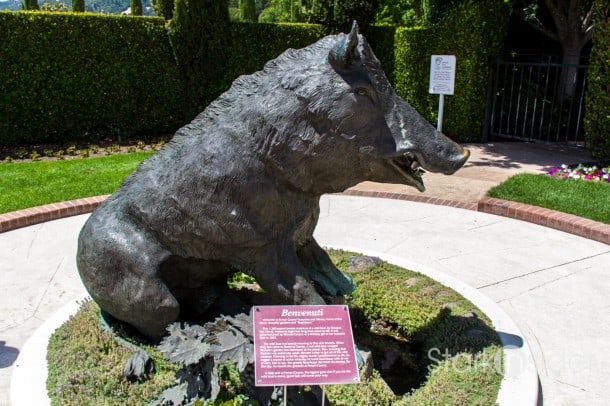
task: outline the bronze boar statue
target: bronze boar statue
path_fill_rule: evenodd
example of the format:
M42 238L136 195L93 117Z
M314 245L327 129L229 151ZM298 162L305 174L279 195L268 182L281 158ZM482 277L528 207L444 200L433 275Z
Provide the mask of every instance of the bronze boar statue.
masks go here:
M351 279L338 270L312 236L319 216L319 201L321 194L340 192L362 181L407 184L424 191L420 168L451 175L468 159L469 152L437 131L393 90L372 50L355 23L350 33L328 36L301 50L291 49L266 64L263 70L237 79L229 89L173 137L158 153L141 163L116 192L94 211L80 232L76 265L86 289L104 312L131 325L150 338L157 339L164 335L166 327L184 314L202 312L223 294L227 276L238 271L254 276L267 295L289 304L325 304L319 290L330 295L348 294L355 288Z

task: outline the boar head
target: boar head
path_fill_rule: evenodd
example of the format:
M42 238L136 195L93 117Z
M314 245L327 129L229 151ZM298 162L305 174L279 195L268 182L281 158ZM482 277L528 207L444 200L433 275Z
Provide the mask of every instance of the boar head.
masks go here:
M282 89L292 91L298 101L298 111L306 111L306 118L294 121L291 128L293 135L296 126L298 142L291 145L290 150L303 152L302 158L291 160L298 163L291 168L285 167L285 175L291 178L290 182L308 190L317 189L319 193L338 192L365 180L387 183L407 184L421 191L425 190L422 178L423 170L451 174L460 168L468 158L469 152L439 132L396 93L387 79L378 61L364 37L358 33L358 27L355 21L351 33L336 35L334 41L326 46L319 60L314 64L298 66L284 76L281 82ZM280 156L283 152L276 149L273 155ZM287 98L282 101L285 105L290 103Z

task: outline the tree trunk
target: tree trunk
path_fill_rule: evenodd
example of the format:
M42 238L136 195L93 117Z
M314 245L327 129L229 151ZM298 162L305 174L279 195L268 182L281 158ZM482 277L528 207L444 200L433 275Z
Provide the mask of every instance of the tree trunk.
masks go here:
M558 86L559 95L564 99L571 98L575 96L578 80L578 66L580 62L581 47L577 46L575 47L562 44L562 65Z

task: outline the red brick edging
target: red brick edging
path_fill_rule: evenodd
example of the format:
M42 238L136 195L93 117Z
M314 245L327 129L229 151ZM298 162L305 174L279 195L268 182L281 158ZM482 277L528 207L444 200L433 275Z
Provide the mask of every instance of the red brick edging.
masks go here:
M610 245L610 225L583 218L577 216L526 204L485 197L474 203L465 202L420 195L415 195L387 192L355 190L347 190L343 194L348 195L384 198L413 201L431 204L442 205L478 211L525 221L555 229Z
M477 211L477 203L466 202L454 200L438 198L429 196L421 195L388 192L361 190L349 189L340 194L347 195L369 197L386 198L390 199L411 201L439 205L448 206Z
M389 192L367 191L349 189L342 194L346 195L394 199L441 205L483 212L530 222L594 240L610 245L610 225L547 209L520 203L485 197L477 203L465 202L420 195L414 195ZM12 212L0 214L0 233L44 222L91 212L103 201L109 196L103 195L40 206Z
M569 214L555 211L548 209L521 203L492 198L485 197L478 201L478 211L484 212L530 222L583 237L610 245L610 225Z
M0 233L40 223L67 217L88 213L92 211L103 201L109 196L107 195L86 198L50 204L16 211L3 214L0 214Z

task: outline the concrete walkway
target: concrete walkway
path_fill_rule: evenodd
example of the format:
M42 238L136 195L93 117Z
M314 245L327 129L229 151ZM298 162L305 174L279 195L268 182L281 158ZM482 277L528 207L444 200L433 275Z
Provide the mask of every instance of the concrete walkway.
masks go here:
M408 261L416 271L419 265L445 273L475 288L495 301L519 326L532 350L541 381L544 403L551 405L606 405L610 382L606 379L610 372L610 313L607 299L610 295L610 280L603 275L610 270L610 246L549 228L508 218L465 209L402 200L335 195L323 197L321 207L321 217L315 236L323 244L353 249ZM0 320L0 405L9 405L9 384L15 361L27 338L47 319L65 304L84 294L74 263L77 235L88 215L80 215L34 225L0 234L0 307L4 316ZM441 180L454 185L453 192L442 197L453 201L460 200L473 204L488 188L504 180L513 171L541 171L550 166L588 160L581 150L554 150L530 144L488 144L481 146L471 146L473 157L466 167L451 177ZM430 194L442 194L445 189L436 178L427 173L425 180ZM373 192L386 189L387 185L361 184L355 190ZM387 190L393 193L415 193L395 186ZM522 150L529 146L543 154L537 157Z

